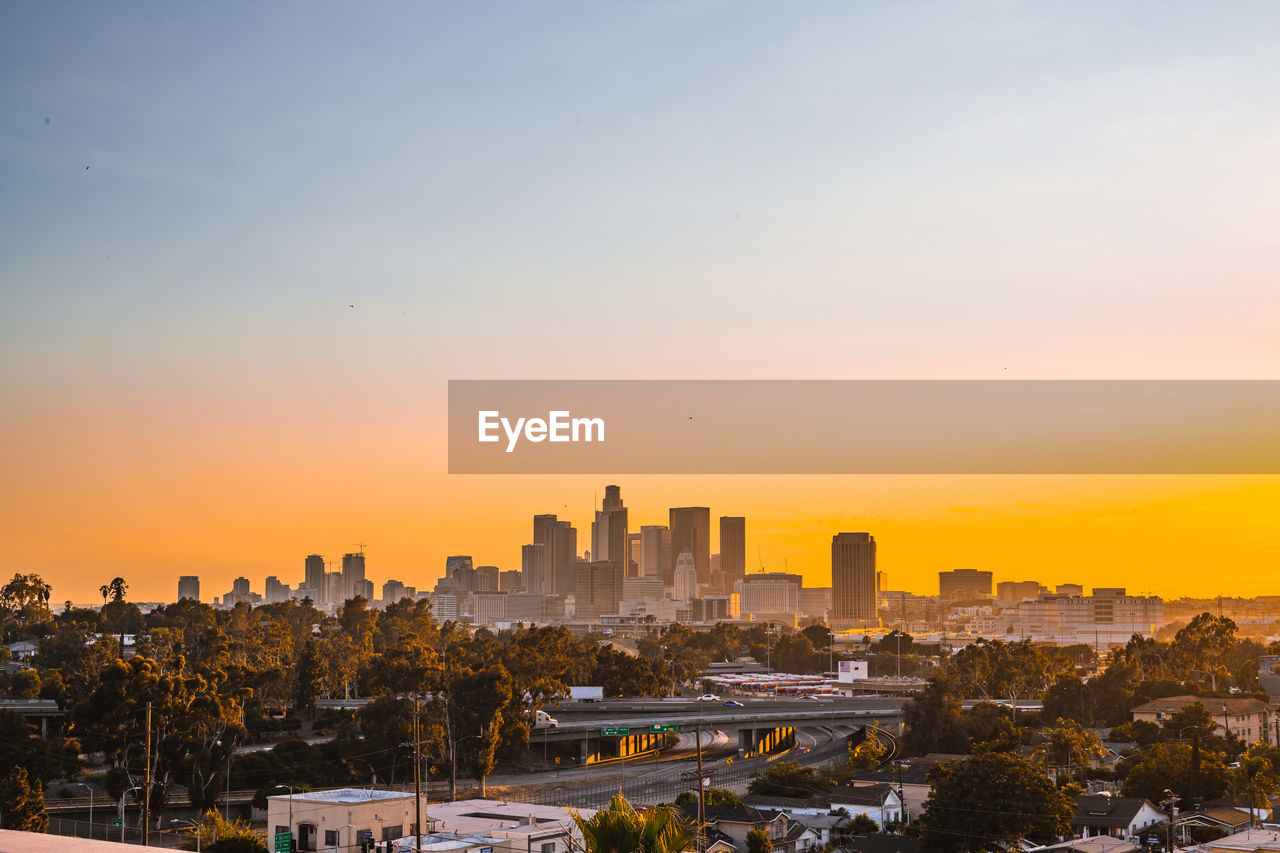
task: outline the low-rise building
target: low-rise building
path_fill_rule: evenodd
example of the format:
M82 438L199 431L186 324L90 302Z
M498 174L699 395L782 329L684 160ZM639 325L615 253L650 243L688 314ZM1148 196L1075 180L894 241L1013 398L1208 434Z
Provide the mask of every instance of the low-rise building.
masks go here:
M1146 799L1115 797L1104 795L1086 795L1075 797L1075 808L1071 823L1073 833L1080 837L1108 836L1132 840L1145 828L1165 819L1166 815Z
M1144 720L1160 725L1186 706L1199 704L1207 710L1215 723L1214 733L1220 735L1233 734L1248 744L1265 739L1269 734L1270 709L1267 703L1254 697L1205 698L1190 695L1183 695L1152 700L1130 709L1133 721Z

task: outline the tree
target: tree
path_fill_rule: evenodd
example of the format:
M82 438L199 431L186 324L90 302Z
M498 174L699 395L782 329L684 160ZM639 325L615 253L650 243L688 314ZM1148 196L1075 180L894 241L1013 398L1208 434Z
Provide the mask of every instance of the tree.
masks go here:
M748 832L746 836L747 853L770 853L772 850L772 841L766 832L754 829Z
M922 690L908 700L904 707L905 734L904 747L909 754L921 755L932 752L951 753L967 753L969 739L961 712L962 704L956 682L944 675L929 678Z
M867 835L879 832L879 826L874 820L865 814L860 813L853 818L848 829L849 833L855 835Z
M34 785L29 782L26 768L16 765L0 783L0 828L30 832L42 833L46 831L48 826L48 817L45 811L43 796L43 784L37 779Z
M673 808L662 806L637 812L625 798L617 794L607 807L599 810L588 820L573 810L569 810L583 838L582 847L584 853L682 853L694 840L693 830Z
M849 749L848 767L858 771L874 770L879 765L888 748L873 734L869 732L857 744Z
M1075 673L1061 675L1043 695L1043 718L1074 720L1085 726L1093 724L1095 713L1093 695L1086 685Z
M101 586L100 591L105 604L109 601L119 602L125 600L128 588L128 584L122 577L115 577L108 583Z
M1066 769L1069 779L1073 767L1078 768L1104 756L1106 751L1097 735L1084 729L1079 722L1073 719L1058 718L1055 723L1042 730L1041 735L1044 741L1036 752L1037 757L1043 760L1056 777L1058 770Z
M1032 762L1007 753L987 752L959 761L937 764L928 773L931 793L919 822L922 828L922 849L927 853L982 850L1015 850L1023 840L1050 844L1069 831L1073 805Z
M829 793L836 785L835 780L819 774L813 767L803 767L796 762L788 761L780 761L753 778L748 785L748 793L759 796L798 797L802 798L817 794Z
M1265 814L1280 788L1280 776L1264 750L1250 749L1242 758L1238 767L1231 771L1231 779L1233 786L1245 796L1249 803L1251 823L1255 821L1255 812L1261 808Z
M1122 792L1125 797L1144 797L1154 802L1160 801L1166 787L1180 796L1184 804L1221 797L1227 789L1229 777L1222 753L1211 749L1200 749L1198 769L1194 766L1191 746L1181 743L1154 743L1134 763L1122 762L1120 770L1125 773Z
M707 806L738 806L743 804L741 798L731 790L713 787L705 787L702 792ZM690 791L680 792L675 799L676 804L689 803L696 803L698 799L697 793Z
M51 587L41 576L35 573L25 574L15 573L14 577L0 589L0 606L10 613L24 629L33 623L46 622L51 618L48 604L51 593Z

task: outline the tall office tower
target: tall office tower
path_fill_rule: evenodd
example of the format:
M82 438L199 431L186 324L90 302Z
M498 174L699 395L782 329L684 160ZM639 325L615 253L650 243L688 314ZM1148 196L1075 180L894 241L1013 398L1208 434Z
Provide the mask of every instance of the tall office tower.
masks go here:
M280 603L289 600L291 591L290 586L279 581L278 576L269 576L265 579L264 588L264 601L269 604L276 603Z
M457 569L462 569L470 570L474 568L471 556L467 555L454 555L446 557L445 576L452 577Z
M693 557L699 584L708 584L710 580L710 512L708 507L680 507L669 509L669 524L671 532L671 561L665 571L664 580L670 585L674 584L675 559L680 552L687 549Z
M783 572L767 572L748 575L737 585L740 592L740 610L743 617L759 621L770 621L795 626L800 612L803 580L799 574Z
M576 620L581 621L593 621L606 614L615 614L622 597L624 577L621 567L611 561L579 562L575 567L575 598Z
M734 583L745 576L745 517L722 516L719 520L720 570L724 579L724 592L732 589Z
M577 532L568 520L558 520L554 514L534 516L534 533L533 544L545 544L543 583L545 592L563 596L574 594L576 579L574 568L577 545Z
M641 543L641 559L639 564L641 577L649 577L666 578L666 567L670 561L671 539L670 530L667 526L655 525L642 526L640 531Z
M684 549L677 557L673 581L674 591L673 598L683 603L687 603L697 597L698 582L694 558L688 549Z
M474 592L476 589L477 570L469 566L457 566L452 571L449 576L452 580L454 586L456 590L461 591Z
M499 591L499 576L500 570L498 566L478 566L475 571L475 592L495 592Z
M522 587L522 572L519 570L504 570L499 572L499 583L498 590L504 592L512 592Z
M242 576L236 578L233 582L232 592L236 595L248 595L250 592L250 583L248 579Z
M388 605L397 603L402 599L407 597L407 589L403 583L394 579L390 579L383 583L381 599L384 605Z
M624 575L633 578L642 576L640 568L643 560L643 544L641 534L637 532L628 534L629 546L629 565Z
M962 600L971 600L992 596L992 572L969 569L958 569L956 570L939 572L940 597L944 602Z
M342 578L342 601L353 598L360 594L365 580L365 556L362 551L343 555L341 574ZM331 603L341 603L341 601Z
M200 601L200 582L198 576L180 576L178 582L178 600L189 599L196 601Z
M334 605L340 605L344 600L344 580L341 572L328 572L325 576L325 588L322 600L327 604Z
M304 566L304 585L310 589L313 600L317 603L323 603L322 597L325 585L324 577L326 569L325 560L322 555L314 554L306 556Z
M624 506L620 493L620 487L616 485L608 485L601 509L595 512L595 517L591 529L591 547L593 560L597 562L612 561L624 570L624 575L629 575L630 555L630 541L628 527L628 509Z
M877 599L876 548L874 538L866 532L844 532L833 535L831 556L832 576L832 628L866 627L876 623L878 615Z
M521 573L521 585L526 592L540 594L544 592L545 568L547 545L540 543L522 546Z

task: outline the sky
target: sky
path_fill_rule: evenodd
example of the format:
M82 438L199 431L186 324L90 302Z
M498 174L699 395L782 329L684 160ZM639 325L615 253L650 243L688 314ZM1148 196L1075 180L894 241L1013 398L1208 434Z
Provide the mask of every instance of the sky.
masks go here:
M789 568L825 584L833 532L871 530L891 587L933 593L940 568L992 568L998 580L1070 581L1172 594L1280 594L1280 477L471 477L446 474L445 397L449 378L1276 378L1280 319L1280 6L1267 3L686 3L543 3L7 4L0 8L0 322L1 572L40 572L59 600L94 601L103 582L123 575L138 599L173 598L177 574L200 574L206 600L241 575L298 583L306 553L340 554L364 542L371 576L430 587L450 553L515 569L535 512L562 512L587 529L593 496L619 481L636 523L663 523L668 505L710 505L714 514L747 514L749 567Z

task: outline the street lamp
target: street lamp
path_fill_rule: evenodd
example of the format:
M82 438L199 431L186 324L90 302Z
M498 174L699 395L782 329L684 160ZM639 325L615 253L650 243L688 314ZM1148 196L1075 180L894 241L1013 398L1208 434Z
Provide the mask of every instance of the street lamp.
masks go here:
M89 793L90 802L89 807L89 821L90 825L89 830L89 836L92 840L93 834L94 797L94 793L92 787L84 783L72 783L76 786L85 788Z
M121 843L123 844L125 840L125 824L124 820L125 814L125 799L131 793L142 789L141 786L133 786L123 792L120 799L118 808L121 834Z
M185 825L190 827L195 831L196 843L196 853L200 853L201 847L201 826L194 821L186 819L172 819L168 822L172 825Z
M335 853L341 845L341 833L342 829L352 829L353 825L347 824L340 827L336 838L337 844L335 847ZM351 841L350 833L347 841ZM346 847L351 847L350 842Z

